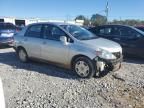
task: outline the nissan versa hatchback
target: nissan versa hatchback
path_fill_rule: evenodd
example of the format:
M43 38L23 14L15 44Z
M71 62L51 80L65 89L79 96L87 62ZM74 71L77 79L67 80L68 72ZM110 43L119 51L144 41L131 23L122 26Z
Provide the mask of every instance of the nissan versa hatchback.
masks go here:
M122 57L122 50L121 46L117 43L110 41L106 39L100 38L96 36L90 32L85 29L78 26L69 24L61 23L35 23L37 24L32 24L23 29L22 31L15 36L15 48L20 60L23 62L27 62L30 59L34 59L48 61L51 63L55 63L61 66L63 66L72 70L77 73L77 75L83 78L89 78L103 71L107 70L112 71L117 70L121 67Z

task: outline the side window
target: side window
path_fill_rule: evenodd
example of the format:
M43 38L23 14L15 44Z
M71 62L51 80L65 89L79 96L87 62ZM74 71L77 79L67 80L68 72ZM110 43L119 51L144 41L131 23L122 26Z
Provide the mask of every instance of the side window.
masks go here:
M30 27L29 27L27 31L26 32L25 36L28 37L42 38L41 32L42 26L43 25L34 25Z
M60 36L66 36L66 33L59 28L55 26L51 25L45 25L44 28L44 38L53 40L60 41Z
M138 35L139 34L135 31L128 28L122 28L121 27L120 32L121 37L134 37Z
M111 31L111 35L118 37L117 36L119 37L120 35L119 27L113 27Z
M112 28L110 27L106 27L104 28L100 28L99 31L99 35L103 35L108 36L111 34L112 30Z

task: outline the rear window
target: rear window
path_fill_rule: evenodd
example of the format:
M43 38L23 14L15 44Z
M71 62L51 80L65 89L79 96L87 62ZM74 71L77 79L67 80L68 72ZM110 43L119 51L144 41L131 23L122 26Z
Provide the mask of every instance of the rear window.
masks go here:
M8 29L13 30L15 29L15 26L13 24L5 23L0 23L0 30L4 30Z

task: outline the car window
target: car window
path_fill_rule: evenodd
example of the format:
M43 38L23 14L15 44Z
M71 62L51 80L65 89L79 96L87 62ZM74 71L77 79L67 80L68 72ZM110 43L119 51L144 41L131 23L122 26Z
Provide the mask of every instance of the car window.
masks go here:
M107 36L111 34L112 28L110 27L103 27L105 28L100 28L99 31L98 35L99 33L99 35L103 35Z
M120 28L120 36L123 37L133 37L139 35L137 32L131 29L123 27L124 28Z
M120 34L118 27L103 27L105 28L100 28L99 31L99 35L110 36L119 36Z
M82 27L74 25L59 25L66 30L68 32L74 37L79 40L89 40L98 38L96 35Z
M6 29L10 30L14 30L15 28L16 27L12 24L8 23L0 23L0 30L8 30Z
M50 25L45 25L44 28L44 38L53 40L60 41L60 37L62 36L66 36L66 33L56 26Z
M30 27L29 27L25 35L25 36L29 37L42 38L41 32L42 26L43 25L34 25Z

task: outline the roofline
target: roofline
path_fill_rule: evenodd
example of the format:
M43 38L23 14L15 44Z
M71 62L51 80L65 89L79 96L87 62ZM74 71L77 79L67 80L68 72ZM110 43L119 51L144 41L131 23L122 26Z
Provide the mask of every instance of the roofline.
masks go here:
M109 26L116 26L129 27L134 27L129 25L116 24L105 24L107 25L102 25L96 26L94 27L98 27Z
M38 23L33 23L26 26L41 24L45 24L58 25L56 26L63 25L73 25L75 24L71 24L63 22L36 22Z

